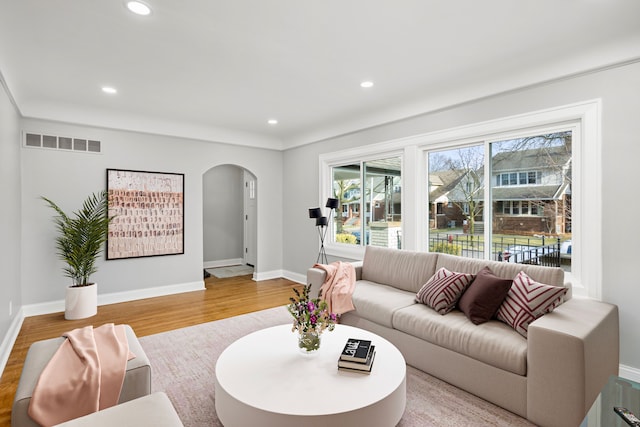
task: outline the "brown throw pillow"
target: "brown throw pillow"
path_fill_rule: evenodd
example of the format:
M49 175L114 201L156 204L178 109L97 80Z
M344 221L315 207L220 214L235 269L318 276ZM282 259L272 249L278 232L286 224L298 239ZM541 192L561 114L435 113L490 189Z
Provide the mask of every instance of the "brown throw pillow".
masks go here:
M479 271L474 280L461 297L458 304L460 309L470 321L477 325L488 321L494 316L504 300L512 284L512 280L496 277L488 266Z

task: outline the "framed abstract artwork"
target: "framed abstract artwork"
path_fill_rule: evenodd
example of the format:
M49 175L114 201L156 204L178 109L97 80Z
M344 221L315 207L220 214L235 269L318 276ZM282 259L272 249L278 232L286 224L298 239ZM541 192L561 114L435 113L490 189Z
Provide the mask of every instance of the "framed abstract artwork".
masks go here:
M107 260L180 254L184 254L184 174L112 169L107 169L107 184L109 216L114 218L110 222L107 241Z

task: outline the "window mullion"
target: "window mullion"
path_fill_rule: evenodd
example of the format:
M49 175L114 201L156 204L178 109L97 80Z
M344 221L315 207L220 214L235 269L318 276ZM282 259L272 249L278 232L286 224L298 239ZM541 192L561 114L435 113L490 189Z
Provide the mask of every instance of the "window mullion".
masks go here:
M484 205L482 210L483 214L484 230L484 258L489 260L492 259L492 246L491 242L493 214L492 199L492 185L491 181L492 175L492 147L490 142L484 141L484 171L483 184L484 188L483 201Z

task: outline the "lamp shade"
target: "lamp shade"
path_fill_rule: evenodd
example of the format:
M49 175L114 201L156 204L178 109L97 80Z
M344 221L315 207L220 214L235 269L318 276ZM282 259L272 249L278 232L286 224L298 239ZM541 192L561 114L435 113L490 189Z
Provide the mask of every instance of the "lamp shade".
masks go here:
M309 211L309 218L319 218L321 215L321 209L319 208L311 208L307 211Z
M339 202L337 198L328 198L326 203L326 207L332 209L337 209L339 204Z
M327 217L323 216L316 218L316 226L327 226L328 222L328 221Z

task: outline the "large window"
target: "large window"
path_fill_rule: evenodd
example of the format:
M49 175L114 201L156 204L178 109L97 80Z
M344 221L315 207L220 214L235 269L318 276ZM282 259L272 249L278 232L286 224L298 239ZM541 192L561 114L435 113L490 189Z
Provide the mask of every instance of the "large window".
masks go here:
M433 208L447 202L454 207L445 210L434 208L429 215L429 251L443 252L468 257L560 267L571 272L572 251L567 250L572 246L571 205L572 130L560 130L552 133L530 134L517 138L495 141L488 139L481 143L444 150L428 150L429 202ZM485 153L490 153L491 162L485 162Z
M337 197L341 203L327 248L328 254L349 259L361 259L366 245L380 245L420 251L436 251L483 259L541 264L560 263L567 273L566 280L573 284L575 294L600 298L602 272L601 225L600 101L587 102L475 124L327 154L320 156L321 187L320 198Z
M349 163L332 167L332 196L338 199L340 215L336 215L331 228L333 237L332 241L339 244L356 245L370 245L401 248L402 226L402 184L401 161L400 157L385 158Z
M477 235L482 234L484 177L484 147L480 143L469 146L463 146L445 150L428 151L428 196L430 209L429 218L429 239L428 250L476 258L482 258L484 253L484 241ZM447 209L438 210L437 206L447 203Z

